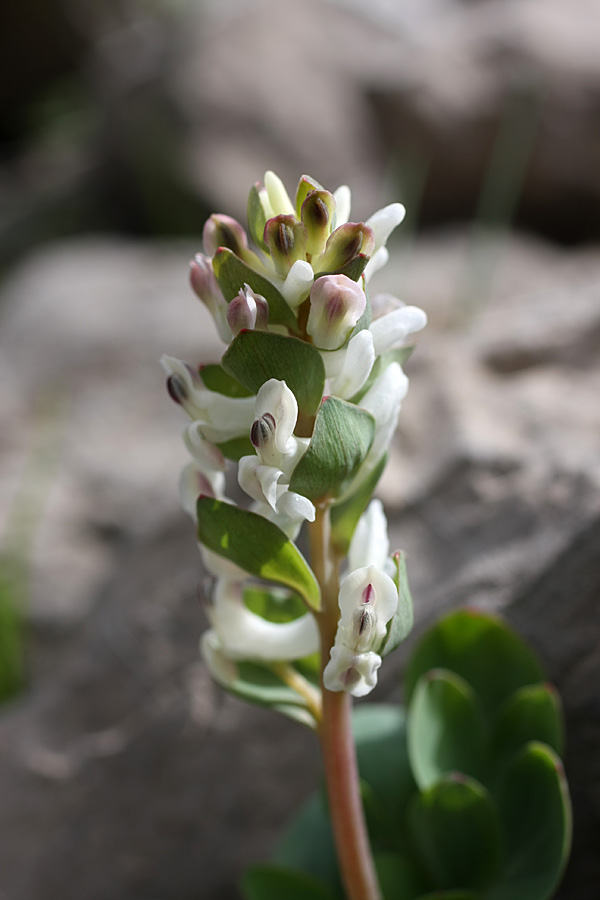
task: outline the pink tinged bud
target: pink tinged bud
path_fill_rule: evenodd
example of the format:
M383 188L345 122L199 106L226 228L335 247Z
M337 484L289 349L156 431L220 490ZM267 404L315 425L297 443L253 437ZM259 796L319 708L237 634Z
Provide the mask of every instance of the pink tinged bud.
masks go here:
M372 229L364 223L346 223L335 230L328 239L324 250L320 256L313 260L313 267L316 272L334 272L340 269L358 256L369 258L374 249L375 241Z
M232 332L235 336L243 329L267 330L268 316L268 303L262 295L257 294L246 284L236 297L229 303L227 314L227 320Z
M222 214L212 214L206 222L203 229L203 244L205 253L212 257L219 247L225 247L233 251L236 255L241 257L248 246L247 236L242 226L232 217Z
M208 309L216 325L219 336L225 343L229 343L232 337L231 330L227 322L227 313L228 305L222 293L214 273L210 259L202 254L197 254L190 264L190 281L193 291Z
M307 242L307 228L292 215L278 215L268 220L265 226L264 235L264 240L268 247L276 272L280 277L285 278L294 262L300 259L305 259Z
M310 308L307 329L317 347L324 350L334 350L343 345L366 308L366 296L360 285L344 275L328 275L317 278L310 292Z
M332 194L324 190L314 190L308 194L301 208L301 219L307 230L307 254L316 255L322 252L331 232L332 218L335 211L335 202Z

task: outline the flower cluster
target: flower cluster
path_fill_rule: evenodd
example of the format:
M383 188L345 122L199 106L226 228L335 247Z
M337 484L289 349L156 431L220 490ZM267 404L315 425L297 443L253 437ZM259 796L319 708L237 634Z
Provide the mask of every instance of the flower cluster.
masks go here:
M398 202L384 208L362 223L350 222L350 190L344 186L331 194L310 177L301 177L293 203L278 176L267 171L263 184L252 187L248 205L249 238L241 224L227 215L213 214L203 228L203 251L191 261L191 287L210 312L221 340L228 345L220 366L193 367L172 357L163 357L169 393L191 420L183 435L191 460L180 477L181 504L198 523L204 565L215 580L210 616L211 628L203 638L203 652L216 679L232 688L241 687L245 662L271 667L305 661L319 649L319 604L307 602L303 612L289 612L301 593L296 584L314 576L294 544L304 522L313 522L318 509L336 511L350 567L339 591L340 624L323 677L323 687L362 696L374 687L381 659L378 655L398 606L398 586L391 576L385 518L377 501L364 510L389 448L408 383L402 368L410 336L426 325L425 313L384 294L369 299L368 280L387 260L386 240L405 214ZM226 461L237 463L238 484L250 500L243 506L248 537L238 544L231 524L234 504L225 494ZM273 525L270 566L244 551L262 531L254 515ZM199 496L214 499L213 518L200 516ZM262 597L260 608L250 609L249 595ZM298 689L297 667L292 682Z

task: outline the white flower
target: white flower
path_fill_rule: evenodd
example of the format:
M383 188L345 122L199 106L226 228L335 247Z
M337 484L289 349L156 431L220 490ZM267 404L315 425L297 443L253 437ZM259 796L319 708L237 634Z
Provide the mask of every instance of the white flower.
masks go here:
M331 650L330 659L323 673L323 682L326 689L330 691L345 691L358 698L367 695L375 686L377 682L377 674L382 662L381 657L374 652L356 653L342 645L334 645Z
M232 686L238 678L238 672L234 662L228 657L224 650L214 629L209 629L202 634L200 641L200 651L210 673L216 682L223 687L228 688Z
M394 433L396 429L402 401L406 395L408 388L408 379L398 363L394 362L387 366L374 382L360 402L360 407L371 413L375 419L375 433L372 445L360 470L359 477L362 480L371 472L389 448Z
M424 328L427 323L427 317L424 311L417 307L405 305L389 295L380 295L374 299L373 306L382 305L390 306L394 303L394 307L372 321L369 330L373 337L375 356L381 355L393 348L402 346L410 335Z
M373 564L352 571L343 581L340 589L338 601L341 613L334 644L330 652L330 659L323 672L324 687L332 691L347 691L357 697L364 696L375 686L381 659L377 652L386 634L387 624L394 615L398 605L398 591L391 577Z
M375 360L373 337L368 329L363 329L350 339L347 346L338 350L322 353L328 382L326 388L326 393L345 399L350 399L363 387L370 373Z
M369 566L375 566L381 569L385 569L389 562L389 551L390 547L387 522L382 503L379 499L373 499L360 518L351 540L348 555L349 568L351 571ZM393 565L389 567L393 573Z
M270 622L250 610L244 602L244 583L222 578L216 582L213 598L213 604L209 611L209 619L223 651L232 660L250 660L268 662L295 660L316 653L319 647L319 633L314 616L308 612L297 619L284 623Z
M181 360L165 355L160 360L168 376L167 385L170 395L196 423L204 439L214 443L221 443L247 434L252 424L254 413L254 397L242 398L233 398L211 391L204 386L200 374Z
M263 514L264 504L273 512L267 516L287 532L293 531L302 520L314 521L315 508L311 501L299 494L289 491L290 478L297 463L308 447L308 439L296 438L293 433L298 413L297 399L284 381L269 379L260 389L255 400L255 420L251 429L251 440L256 449L256 456L246 456L239 459L238 480L243 490L258 503L257 511Z

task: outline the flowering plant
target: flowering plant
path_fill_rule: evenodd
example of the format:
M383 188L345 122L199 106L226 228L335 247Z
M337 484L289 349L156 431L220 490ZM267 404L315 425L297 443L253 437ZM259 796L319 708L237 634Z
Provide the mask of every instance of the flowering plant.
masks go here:
M427 324L425 313L388 295L369 296L369 277L387 261L386 240L404 216L404 207L394 202L361 223L350 222L350 190L343 186L332 194L310 177L300 178L293 203L278 176L267 171L263 184L251 188L248 205L249 240L241 224L226 215L211 215L203 229L204 252L191 261L191 286L211 313L225 349L220 365L193 366L172 357L162 357L169 393L190 418L183 437L191 458L180 478L181 502L196 524L203 564L212 578L208 631L202 637L201 650L212 675L222 687L241 698L268 706L314 729L321 743L331 826L343 890L350 900L377 900L382 896L369 842L352 731L351 701L373 690L384 658L406 638L413 625L413 614L403 554L391 553L382 502L370 499L384 468L408 382L402 367L411 351L410 339ZM270 880L249 883L248 897L329 896L276 873ZM226 493L226 468L235 466L244 501L236 504ZM428 699L418 721L426 720L432 701ZM300 549L303 541L309 547L309 561ZM427 768L426 787L433 783Z

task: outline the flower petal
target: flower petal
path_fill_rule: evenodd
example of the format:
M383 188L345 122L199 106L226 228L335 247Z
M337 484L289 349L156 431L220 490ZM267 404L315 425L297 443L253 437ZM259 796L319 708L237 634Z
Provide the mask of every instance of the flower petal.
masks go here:
M389 547L388 526L382 503L379 499L373 499L359 520L350 544L348 559L350 571L369 566L375 566L383 570L389 554Z
M275 444L280 453L284 453L293 449L289 444L295 427L298 415L298 405L295 396L285 382L275 379L270 379L261 386L256 397L255 406L255 418L260 419L266 415L270 415L274 419L275 427L274 438Z
M363 329L350 340L346 349L340 352L344 354L342 367L337 377L332 379L329 389L330 393L343 399L349 399L357 393L367 380L375 360L375 352L371 330Z
M351 193L350 188L346 185L341 185L333 194L336 206L334 225L334 229L348 222L349 220L351 208Z
M402 306L372 321L369 330L373 336L375 353L378 356L397 346L402 346L409 335L424 328L427 323L427 317L424 311L414 306Z
M328 691L345 691L356 697L362 697L368 694L375 686L377 682L377 673L382 661L380 656L373 652L369 652L357 654L342 645L334 645L330 652L330 659L323 672L323 684Z
M374 565L353 570L342 582L339 594L338 601L341 612L340 626L347 634L353 630L354 624L354 613L357 608L364 604L375 610L377 620L374 626L374 640L381 641L385 635L387 623L395 613L398 603L398 591L392 578Z
M399 203L393 203L377 211L367 220L366 224L373 230L375 238L375 252L380 248L385 246L391 233L403 220L406 214L405 207Z
M291 622L283 623L273 623L250 611L244 603L243 594L244 584L220 578L215 587L214 603L209 612L211 623L226 654L233 659L267 661L293 660L307 656L317 651L319 647L319 632L313 615L310 612Z

